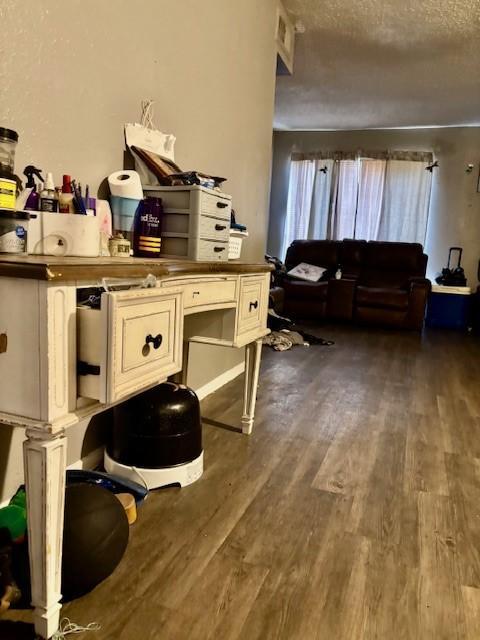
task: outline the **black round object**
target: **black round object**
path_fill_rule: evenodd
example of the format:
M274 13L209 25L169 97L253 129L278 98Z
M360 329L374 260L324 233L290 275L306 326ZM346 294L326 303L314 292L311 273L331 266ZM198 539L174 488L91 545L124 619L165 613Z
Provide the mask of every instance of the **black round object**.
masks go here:
M30 220L30 211L16 211L2 208L0 211L0 217L3 218L19 220Z
M18 142L19 137L17 132L8 128L2 127L0 127L0 138L4 138L12 141L13 142Z
M90 591L113 572L121 560L127 547L129 535L129 526L127 516L123 507L113 493L101 487L87 484L73 484L66 487L65 498L65 514L63 544L62 583L62 592L64 601L80 597Z
M157 386L122 403L114 408L114 421L112 437L108 447L108 453L112 459L124 465L152 469L168 467L186 463L196 459L202 453L202 438L200 408L197 396L190 388L172 383L166 383Z

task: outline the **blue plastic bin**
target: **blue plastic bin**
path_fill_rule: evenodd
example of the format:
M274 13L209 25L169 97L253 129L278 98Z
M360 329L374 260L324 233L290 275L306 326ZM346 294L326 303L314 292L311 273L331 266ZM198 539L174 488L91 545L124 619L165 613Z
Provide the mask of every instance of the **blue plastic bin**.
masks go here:
M471 306L471 291L470 287L452 287L441 285L432 285L432 291L430 295L427 308L426 325L432 327L437 327L461 330L466 330L469 326Z

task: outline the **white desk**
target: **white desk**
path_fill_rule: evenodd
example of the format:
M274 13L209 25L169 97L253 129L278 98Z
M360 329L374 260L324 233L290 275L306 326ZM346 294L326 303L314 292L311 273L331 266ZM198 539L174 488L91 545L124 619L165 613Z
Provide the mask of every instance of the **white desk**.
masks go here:
M40 637L50 638L58 628L61 605L61 565L66 459L66 431L85 419L181 371L185 373L188 362L188 345L191 341L227 347L245 348L246 367L242 431L248 435L252 431L261 352L261 338L269 332L266 326L270 270L267 264L206 263L171 260L122 259L104 258L95 259L5 256L0 256L0 422L25 428L27 437L24 446L25 476L27 492L29 545L35 628ZM122 278L140 284L150 274L156 277L155 287L104 293L99 310L79 310L77 300L79 290L85 287L100 287L104 279ZM93 362L86 362L88 375L76 376L80 350Z

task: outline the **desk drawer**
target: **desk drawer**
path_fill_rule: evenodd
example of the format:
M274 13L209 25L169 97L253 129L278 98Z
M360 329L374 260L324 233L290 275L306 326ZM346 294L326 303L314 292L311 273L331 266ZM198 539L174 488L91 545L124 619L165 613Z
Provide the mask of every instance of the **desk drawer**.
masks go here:
M111 403L139 390L164 380L181 369L181 351L183 327L183 315L181 293L177 290L145 289L102 293L101 309L77 308L79 376L78 385L80 395Z
M265 277L261 276L255 276L251 277L245 276L240 278L240 289L237 328L237 334L249 332L266 326L267 302L267 281Z
M217 278L212 280L191 282L187 280L167 282L163 283L164 288L182 286L183 296L183 305L185 310L206 305L217 305L223 303L235 303L236 299L237 278Z

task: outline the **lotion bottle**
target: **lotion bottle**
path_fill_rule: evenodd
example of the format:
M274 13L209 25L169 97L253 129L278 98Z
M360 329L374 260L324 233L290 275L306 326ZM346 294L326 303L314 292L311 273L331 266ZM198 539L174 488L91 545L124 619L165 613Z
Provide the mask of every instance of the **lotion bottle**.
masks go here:
M71 177L68 175L63 175L63 183L61 191L59 195L59 213L74 213L73 198L72 188L71 183Z
M55 213L58 212L58 201L53 180L53 176L51 172L47 172L46 177L45 185L40 197L40 210L42 211Z

